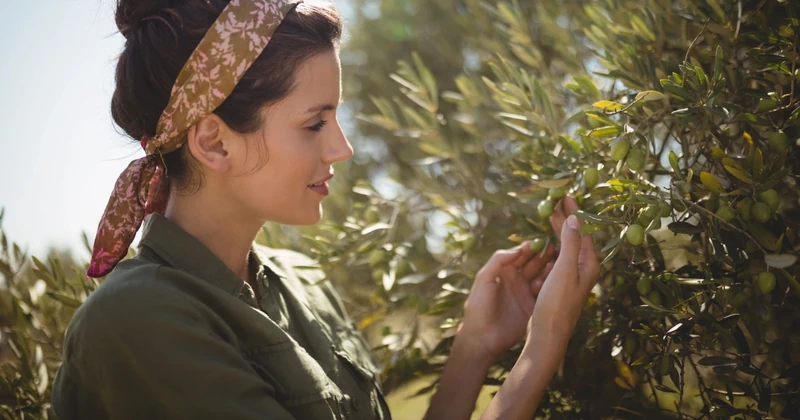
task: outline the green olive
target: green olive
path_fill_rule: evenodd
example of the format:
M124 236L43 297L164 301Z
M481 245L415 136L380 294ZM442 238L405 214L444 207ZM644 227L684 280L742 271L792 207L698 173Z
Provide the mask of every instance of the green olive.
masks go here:
M775 288L776 284L776 279L775 275L769 272L761 272L758 276L756 281L756 285L759 291L763 294L769 294Z
M585 184L588 189L592 189L598 184L599 180L599 171L595 168L588 168L584 170L583 176Z
M649 226L652 221L659 217L659 209L657 205L652 205L643 210L639 213L639 217L635 222L645 228Z
M542 218L546 218L550 217L553 213L554 209L554 202L550 200L544 200L539 203L537 207L538 213Z
M638 246L642 244L644 240L644 229L641 225L633 224L628 226L626 233L626 238L627 242L634 246Z
M477 240L474 236L469 236L464 240L463 245L463 250L468 251L472 249L475 245Z
M729 206L725 204L720 206L716 213L717 216L723 220L728 221L733 220L736 216L736 214L734 210Z
M764 191L759 194L759 201L760 201L768 205L772 212L778 211L779 203L779 196L777 192L773 189L769 189Z
M551 199L556 200L563 198L566 194L568 190L564 187L558 187L556 188L550 188L549 191L549 195Z
M657 205L651 205L646 208L646 209L642 214L642 216L651 221L660 215L660 207Z
M634 171L638 171L642 169L645 165L646 154L645 151L638 147L634 147L627 153L626 163L630 169Z
M651 282L650 278L646 276L641 276L636 285L637 290L641 296L647 296L650 291L652 290L651 286Z
M761 223L768 221L771 217L773 212L770 209L768 205L760 202L754 203L751 209L752 217L757 221Z
M652 219L649 219L643 214L637 218L635 223L645 228L652 222Z
M647 300L654 304L658 306L661 306L663 302L662 298L659 292L655 290L651 290L646 296Z
M388 257L388 253L381 249L378 249L371 252L369 256L369 262L370 266L374 267L384 262L384 260Z
M377 209L373 208L371 208L366 212L365 217L366 221L370 224L374 224L380 221L380 213Z
M742 291L733 296L729 302L729 304L733 307L738 308L742 306L746 303L748 299L748 295L743 291Z
M407 259L403 259L398 262L396 269L396 277L401 278L406 276L410 274L414 271L411 263Z
M653 231L661 229L662 225L661 219L660 217L655 219L651 222L652 227L651 231Z
M660 216L661 218L669 217L671 213L671 208L670 204L665 202L661 202L660 204L659 202Z
M611 147L611 156L614 161L620 161L624 159L628 153L630 146L630 142L627 138L622 138L613 143Z
M751 211L753 203L752 199L748 197L740 201L737 208L737 212L742 219L748 221L752 219Z
M530 244L530 250L535 253L537 253L541 252L544 248L546 243L546 239L544 238L539 237L532 240Z
M773 99L769 98L764 98L759 101L757 105L757 111L762 112L764 112L772 110L778 107L778 102Z
M769 134L768 139L768 144L771 149L776 152L781 153L785 151L789 146L787 135L785 133L778 131L780 132L774 132Z

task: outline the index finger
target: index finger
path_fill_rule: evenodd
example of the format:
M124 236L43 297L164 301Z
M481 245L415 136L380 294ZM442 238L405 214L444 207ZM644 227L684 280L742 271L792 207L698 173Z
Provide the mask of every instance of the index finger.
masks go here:
M514 248L506 250L497 250L489 259L484 266L480 269L476 275L476 281L473 283L477 284L480 281L493 281L500 273L503 267L513 262L516 257L517 257L520 250L519 246Z

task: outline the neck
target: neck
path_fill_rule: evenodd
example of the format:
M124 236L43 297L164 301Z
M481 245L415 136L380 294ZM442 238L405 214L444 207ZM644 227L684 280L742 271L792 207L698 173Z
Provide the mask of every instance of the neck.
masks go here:
M225 205L233 201L221 199L217 196L213 196L202 189L192 196L183 196L171 193L165 213L165 217L178 225L201 242L233 272L245 281L249 281L249 270L248 259L250 247L264 222L250 219Z

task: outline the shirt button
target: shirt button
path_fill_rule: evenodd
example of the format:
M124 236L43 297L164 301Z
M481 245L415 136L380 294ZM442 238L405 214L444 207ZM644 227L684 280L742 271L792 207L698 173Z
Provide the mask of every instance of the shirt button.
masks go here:
M341 407L341 408L345 415L349 415L350 413L350 408L352 405L352 401L350 396L346 394L344 394L342 400L343 398L343 403Z
M357 411L358 409L359 411L360 404L358 399L357 398L353 398L351 401L353 409Z

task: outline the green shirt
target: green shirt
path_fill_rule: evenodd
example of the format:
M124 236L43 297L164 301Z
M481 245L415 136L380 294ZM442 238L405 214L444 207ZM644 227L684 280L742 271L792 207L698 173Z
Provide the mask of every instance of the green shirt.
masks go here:
M150 214L145 221L138 256L121 262L75 314L66 333L62 363L53 386L53 406L60 420L87 419L390 419L389 413L367 345L343 309L341 302L320 270L304 268L312 264L309 258L291 251L272 249L253 243L250 261L256 264L260 301L249 284L242 280L198 240L160 214Z

